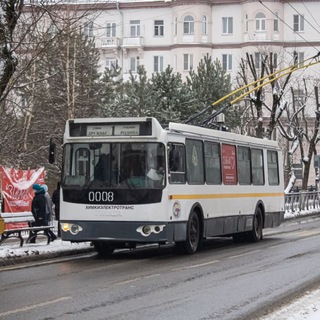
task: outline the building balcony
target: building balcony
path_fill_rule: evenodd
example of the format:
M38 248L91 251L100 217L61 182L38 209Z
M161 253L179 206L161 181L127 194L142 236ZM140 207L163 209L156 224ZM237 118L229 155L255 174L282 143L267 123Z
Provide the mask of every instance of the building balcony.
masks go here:
M136 36L138 37L124 37L123 40L121 47L123 50L124 54L126 54L128 49L137 49L140 55L143 52L144 38L140 36Z
M127 49L134 48L139 48L143 47L144 42L144 38L140 36L136 36L138 37L124 37L123 39L122 48L129 48Z
M120 43L120 39L116 37L111 37L107 38L102 38L96 39L96 47L99 48L115 49L119 47Z

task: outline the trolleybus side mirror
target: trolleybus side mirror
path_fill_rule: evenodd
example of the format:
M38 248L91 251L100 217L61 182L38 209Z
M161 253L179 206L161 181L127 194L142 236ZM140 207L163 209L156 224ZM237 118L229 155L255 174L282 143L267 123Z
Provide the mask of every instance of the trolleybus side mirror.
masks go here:
M52 139L50 139L49 150L49 159L48 159L50 164L53 164L55 161L55 157L56 145L57 144L53 143Z

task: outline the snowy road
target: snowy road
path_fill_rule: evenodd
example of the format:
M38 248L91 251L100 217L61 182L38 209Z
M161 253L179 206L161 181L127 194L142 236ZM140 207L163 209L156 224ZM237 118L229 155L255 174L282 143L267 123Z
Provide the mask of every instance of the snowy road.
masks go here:
M170 249L150 250L115 254L110 260L98 259L94 256L49 264L33 264L32 268L3 270L1 276L3 280L2 287L6 294L0 307L0 317L6 319L41 319L45 316L42 309L44 304L52 319L125 319L157 319L189 320L206 319L233 320L245 315L256 314L255 320L265 313L258 313L260 307L269 304L269 311L274 309L272 303L285 296L286 292L294 292L295 288L300 288L320 277L317 266L320 259L317 243L320 239L320 221L313 221L308 223L275 229L266 234L264 241L257 244L235 244L229 239L216 240L208 243L206 247L194 256L179 256ZM315 291L298 304L290 305L262 319L313 320L318 308L319 292ZM52 245L43 247L58 250L59 245L64 248L69 245L56 240ZM39 287L33 294L33 304L28 298L28 293L35 284ZM12 302L11 296L19 296L19 300ZM20 310L28 310L24 317L20 314ZM45 289L50 282L50 292ZM108 316L102 316L107 309ZM38 254L42 250L39 245ZM48 301L55 301L52 305Z

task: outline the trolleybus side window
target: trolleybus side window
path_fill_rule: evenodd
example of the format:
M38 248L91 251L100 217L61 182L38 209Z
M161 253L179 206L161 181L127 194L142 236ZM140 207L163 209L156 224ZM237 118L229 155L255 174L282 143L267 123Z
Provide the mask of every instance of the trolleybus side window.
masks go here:
M265 184L264 173L264 169L263 154L262 150L258 149L253 149L251 150L252 162L252 181L253 185L263 185Z
M186 179L185 178L185 146L182 144L176 144L170 143L169 146L169 155L168 157L169 165L168 165L170 173L169 179L170 183L185 183Z
M276 151L272 151L268 150L267 153L268 171L268 175L269 185L279 185L279 172L278 159L278 155Z
M222 180L221 171L221 161L220 144L216 143L208 142L207 141L204 143L205 153L205 168L206 180L207 184L221 184Z
M239 146L237 151L238 170L238 174L239 184L244 185L250 185L251 183L251 161L250 148L246 147L243 147Z
M186 148L187 170L187 177L188 183L193 184L204 184L204 167L203 146L203 142L199 140L196 140L186 139Z
M236 152L236 148L234 145L222 144L222 173L223 183L226 185L237 185L238 182L237 177L237 169Z

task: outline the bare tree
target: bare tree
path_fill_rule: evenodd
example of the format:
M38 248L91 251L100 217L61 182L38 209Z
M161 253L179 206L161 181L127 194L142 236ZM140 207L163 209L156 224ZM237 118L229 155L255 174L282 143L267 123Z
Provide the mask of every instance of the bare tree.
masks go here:
M276 71L276 65L273 52L268 53L270 54L261 55L261 59L258 66L257 66L253 56L247 53L246 60L242 59L240 65L240 71L238 74L238 83L240 87L245 86L249 98L245 100L247 105L244 109L245 114L242 119L246 119L244 123L250 127L255 129L255 136L261 138L271 138L272 133L276 126L278 121L286 107L287 104L283 95L292 73L288 72L284 81L280 81L280 77ZM267 125L267 130L264 130L264 126L263 119L267 112L270 120ZM272 99L265 98L269 95L273 96ZM254 83L251 88L250 83ZM294 67L292 67L292 72L294 71ZM269 89L267 86L269 83Z
M282 119L279 123L280 132L287 141L291 143L291 147L288 151L289 164L291 172L290 175L290 180L287 189L288 192L292 187L295 181L295 174L293 165L295 157L294 153L296 153L303 164L302 190L307 190L312 160L314 155L317 154L317 145L320 139L319 135L320 117L320 108L318 92L318 87L314 86L315 100L315 108L313 109L314 115L310 115L306 110L310 96L308 92L308 88L305 78L303 81L304 87L303 91L294 90L291 86L292 102L291 107L286 109L286 118Z
M0 36L2 51L0 58L0 65L5 66L0 78L0 108L2 116L0 122L0 152L2 148L0 163L4 164L8 163L20 167L34 166L37 162L37 152L47 148L47 142L45 148L42 145L29 149L34 142L30 136L30 131L36 110L36 103L39 99L39 95L46 92L46 85L49 79L56 75L47 70L42 69L44 58L53 47L55 40L59 37L79 30L85 19L89 19L93 5L87 10L77 10L75 6L70 11L68 6L62 6L58 3L42 1L26 2L9 0L11 1L0 1L3 14L0 20ZM33 153L35 161L24 161L26 153L29 152L29 159ZM93 10L95 15L100 14ZM43 118L44 124L47 120ZM40 87L42 92L38 91Z
M0 99L4 98L3 97L9 82L16 69L18 62L14 49L13 42L14 32L16 28L17 24L23 8L23 0L2 0L0 3L1 8L0 17L0 44L1 48L0 55Z

